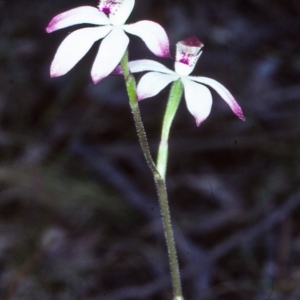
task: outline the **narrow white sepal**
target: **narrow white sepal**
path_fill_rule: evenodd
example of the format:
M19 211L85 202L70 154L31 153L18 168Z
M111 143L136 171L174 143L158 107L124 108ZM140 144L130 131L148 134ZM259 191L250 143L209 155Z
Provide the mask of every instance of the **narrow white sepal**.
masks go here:
M170 57L169 48L169 42L168 37L163 27L156 23L148 20L143 20L145 21L140 21L133 24L125 25L123 27L124 30L129 33L137 36L141 38L144 42L150 51L156 55L162 57Z
M91 74L92 79L95 84L102 80L105 77L112 73L112 72L117 66L120 62L126 50L129 43L129 39L128 37L121 28L115 28L105 37L100 45L99 50L92 67Z
M141 60L130 61L129 64L130 71L133 73L139 72L150 71L154 71L169 74L176 74L175 72L169 69L162 64L152 60L145 59L141 59Z
M110 14L109 17L112 25L121 25L125 24L125 23L132 11L135 4L135 0L123 0L114 14Z
M57 15L51 20L45 30L49 33L59 29L65 28L74 25L88 23L86 24L102 25L106 25L110 24L108 17L102 12L100 12L97 8L89 6L81 6L64 12Z
M192 81L188 78L182 78L182 82L184 86L184 93L187 107L190 112L195 118L198 127L209 115L211 111L212 103L212 97L210 92L208 88L198 83Z
M156 95L170 83L178 78L178 75L164 74L156 72L149 72L142 77L137 86L137 96L138 100L142 100Z
M233 112L233 113L237 115L240 119L245 120L243 113L241 108L233 96L225 86L224 86L217 81L213 79L205 77L195 76L189 76L189 78L200 83L206 84L215 90L229 106Z
M87 53L94 43L94 42L107 35L112 28L109 26L105 26L101 27L97 27L85 28L77 30L68 35L63 41L58 48L53 61L50 68L50 73L51 77L56 77L61 76L65 74L76 65L79 60Z

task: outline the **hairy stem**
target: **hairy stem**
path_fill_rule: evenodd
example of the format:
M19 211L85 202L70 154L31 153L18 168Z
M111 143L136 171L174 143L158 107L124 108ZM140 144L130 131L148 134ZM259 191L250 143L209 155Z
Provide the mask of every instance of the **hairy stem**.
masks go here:
M129 69L128 62L128 55L127 50L121 61L121 65L125 81L131 109L134 119L136 129L141 147L148 165L153 175L157 190L158 197L166 241L168 250L172 281L173 293L174 300L183 300L181 287L181 283L177 255L171 222L171 219L169 207L166 187L164 175L161 175L156 166L152 158L149 147L139 108L138 102L136 96L136 83L134 78Z

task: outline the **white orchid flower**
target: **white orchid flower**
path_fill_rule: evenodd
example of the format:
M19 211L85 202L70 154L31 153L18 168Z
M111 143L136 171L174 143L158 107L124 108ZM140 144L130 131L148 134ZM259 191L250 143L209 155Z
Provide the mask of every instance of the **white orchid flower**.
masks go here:
M97 26L79 29L68 35L61 44L56 53L50 69L50 73L51 77L57 77L65 74L76 65L79 60L85 55L96 41L103 38L91 70L91 75L92 79L95 84L112 72L120 62L126 50L129 43L129 39L125 32L138 36L143 40L151 52L158 56L165 57L169 57L169 43L167 35L164 29L158 24L154 22L146 20L137 22L133 24L125 24L135 4L135 0L121 0L117 1L109 0L101 0L98 7L84 6L75 8L59 14L52 19L46 29L47 33L73 25L88 23Z
M137 86L137 97L139 101L156 95L170 83L180 79L183 85L185 98L188 110L195 118L198 127L210 114L212 103L212 97L210 91L206 86L209 86L215 90L223 99L227 103L231 109L240 119L245 120L243 113L241 108L232 95L222 84L211 78L195 76L188 76L193 70L202 52L201 49L204 45L195 37L190 37L177 43L175 63L175 72L169 69L163 65L155 61L145 59L133 61L130 62L129 65L131 72L153 71L143 75ZM114 73L120 73L121 71L118 67Z

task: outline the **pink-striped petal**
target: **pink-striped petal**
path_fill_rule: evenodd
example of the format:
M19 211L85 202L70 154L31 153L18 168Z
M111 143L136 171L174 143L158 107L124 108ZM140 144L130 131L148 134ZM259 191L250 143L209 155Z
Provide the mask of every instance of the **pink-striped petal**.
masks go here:
M102 42L99 48L99 50L92 67L91 74L92 79L95 84L102 80L102 79L110 74L116 67L120 62L126 50L129 43L129 39L128 37L121 28L114 28L111 32Z
M165 74L154 72L149 72L142 77L137 86L137 92L136 90L138 100L142 100L156 95L170 83L178 79L178 75Z
M46 28L46 31L49 33L59 29L78 24L88 23L89 24L102 25L106 25L110 24L108 17L102 12L100 12L97 8L89 6L81 6L83 7L78 7L67 11L57 15L52 19Z
M241 108L230 92L221 84L215 80L210 78L205 77L201 77L189 76L190 79L204 84L209 86L213 88L222 98L229 106L235 115L237 115L241 120L245 121L245 117L244 116Z
M154 71L169 74L175 74L175 72L169 69L162 64L152 60L145 59L141 59L141 60L130 61L129 64L130 71L133 73L147 71Z
M124 25L123 29L127 32L140 37L145 43L148 48L152 52L156 55L162 57L170 57L169 46L169 42L168 37L163 27L156 23L151 21L140 21L134 24Z
M125 24L125 23L132 11L135 4L135 0L123 0L119 6L118 7L115 13L110 14L109 17L112 25L121 25Z
M184 93L187 106L190 113L194 116L196 121L196 125L199 126L209 115L211 111L212 101L212 97L210 92L208 88L203 85L196 83L192 81L188 78L182 78L182 82L184 86Z
M56 77L61 76L65 74L76 65L77 62L87 53L94 43L94 42L107 35L111 30L111 26L105 26L99 27L85 28L77 30L67 36L63 41L57 50L53 61L50 68L50 73L51 77Z

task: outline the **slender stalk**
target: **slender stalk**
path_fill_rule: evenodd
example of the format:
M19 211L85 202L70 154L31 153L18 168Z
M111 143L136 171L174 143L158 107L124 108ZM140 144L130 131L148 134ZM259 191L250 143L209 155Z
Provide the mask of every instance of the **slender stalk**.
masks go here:
M173 300L183 300L177 255L171 222L171 219L168 201L165 180L156 167L151 155L146 136L145 130L143 125L136 95L136 82L128 67L128 54L127 50L121 61L121 65L125 81L131 109L134 118L136 129L141 147L148 165L153 175L157 190L162 218L165 236L168 250L172 281L173 293Z
M155 178L157 178L160 176L155 164L152 158L147 140L146 134L141 117L138 102L136 96L136 84L135 79L131 73L129 69L128 62L128 52L126 51L121 61L121 65L124 76L127 92L129 98L129 102L134 119L136 129L141 147L147 163L149 167Z
M164 117L161 136L157 159L157 169L164 179L165 178L168 156L168 144L170 129L172 123L180 102L183 90L183 86L180 78L173 83L171 88L169 97L166 110Z
M171 219L168 200L166 187L164 179L160 178L159 180L155 179L159 201L162 218L164 227L164 231L167 245L172 279L173 295L174 300L183 300L180 275L177 254L171 221Z

